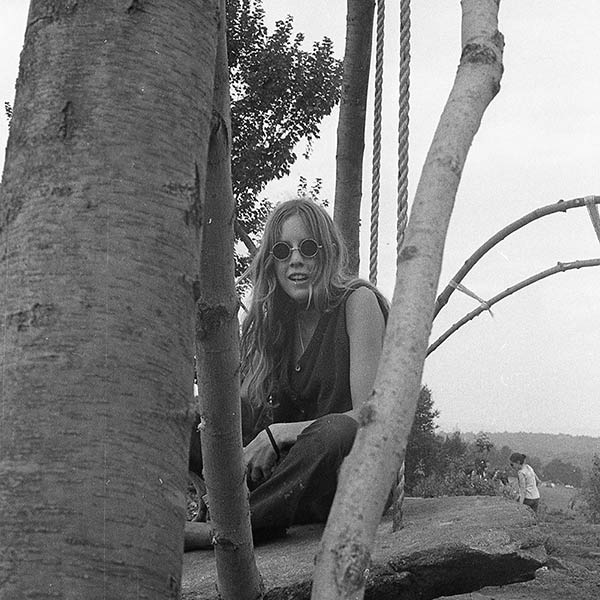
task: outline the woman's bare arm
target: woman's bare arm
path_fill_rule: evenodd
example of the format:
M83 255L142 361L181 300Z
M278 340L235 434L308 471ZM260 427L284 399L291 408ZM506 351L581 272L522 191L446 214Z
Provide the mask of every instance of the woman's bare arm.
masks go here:
M360 408L369 397L372 391L381 354L385 329L385 321L375 293L367 287L361 287L354 291L348 298L346 308L346 324L350 345L350 385L352 400L353 412L356 416Z

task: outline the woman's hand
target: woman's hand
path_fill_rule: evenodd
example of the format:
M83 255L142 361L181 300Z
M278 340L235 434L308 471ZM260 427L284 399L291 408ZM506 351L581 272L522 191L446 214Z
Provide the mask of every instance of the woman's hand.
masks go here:
M269 438L267 432L263 430L243 449L244 461L245 461L251 481L256 484L266 481L271 475L277 463L277 455Z
M267 480L271 475L278 462L277 454L266 431L262 430L244 449L243 452L250 479L255 484L259 484ZM280 451L285 455L297 439L301 432L313 422L311 419L307 421L286 423L272 423L269 428Z

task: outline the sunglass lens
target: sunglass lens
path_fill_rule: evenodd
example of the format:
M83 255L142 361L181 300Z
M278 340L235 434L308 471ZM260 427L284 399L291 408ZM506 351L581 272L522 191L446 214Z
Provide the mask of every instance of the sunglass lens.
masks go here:
M288 258L290 254L290 248L287 243L282 242L278 242L273 245L272 249L272 253L275 258L279 260L284 260Z
M300 251L303 256L310 258L314 257L318 251L318 245L316 241L312 239L306 239L301 242L300 247Z

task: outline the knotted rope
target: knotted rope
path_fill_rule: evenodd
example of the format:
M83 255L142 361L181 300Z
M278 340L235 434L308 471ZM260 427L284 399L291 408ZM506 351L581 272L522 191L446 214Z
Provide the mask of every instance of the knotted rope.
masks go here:
M410 66L410 0L402 0L400 6L400 60L399 83L399 127L398 150L398 178L397 201L397 251L398 263L403 242L407 222L408 206L408 157L409 135L409 88Z
M374 116L373 134L372 176L371 193L370 249L369 279L375 286L377 282L378 237L380 186L381 142L382 112L384 41L385 7L385 0L378 0L377 5L376 44Z
M468 296L480 302L481 307L489 312L492 317L494 316L488 303L482 298L465 286L452 280L449 285Z
M398 140L397 219L397 231L396 236L398 261L404 239L408 212L408 156L409 134L409 90L410 68L410 0L402 0L400 7L400 56L399 79L399 117ZM377 9L376 54L373 141L371 202L369 279L373 284L377 284L378 252L378 235L380 196L381 136L382 120L383 70L384 46L385 0L378 0Z

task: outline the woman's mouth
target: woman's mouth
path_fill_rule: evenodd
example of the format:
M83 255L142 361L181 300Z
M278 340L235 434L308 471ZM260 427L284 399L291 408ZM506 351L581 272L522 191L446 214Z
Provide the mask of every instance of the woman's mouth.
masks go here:
M297 285L297 284L302 283L307 281L309 277L305 274L296 273L288 276L288 279Z

